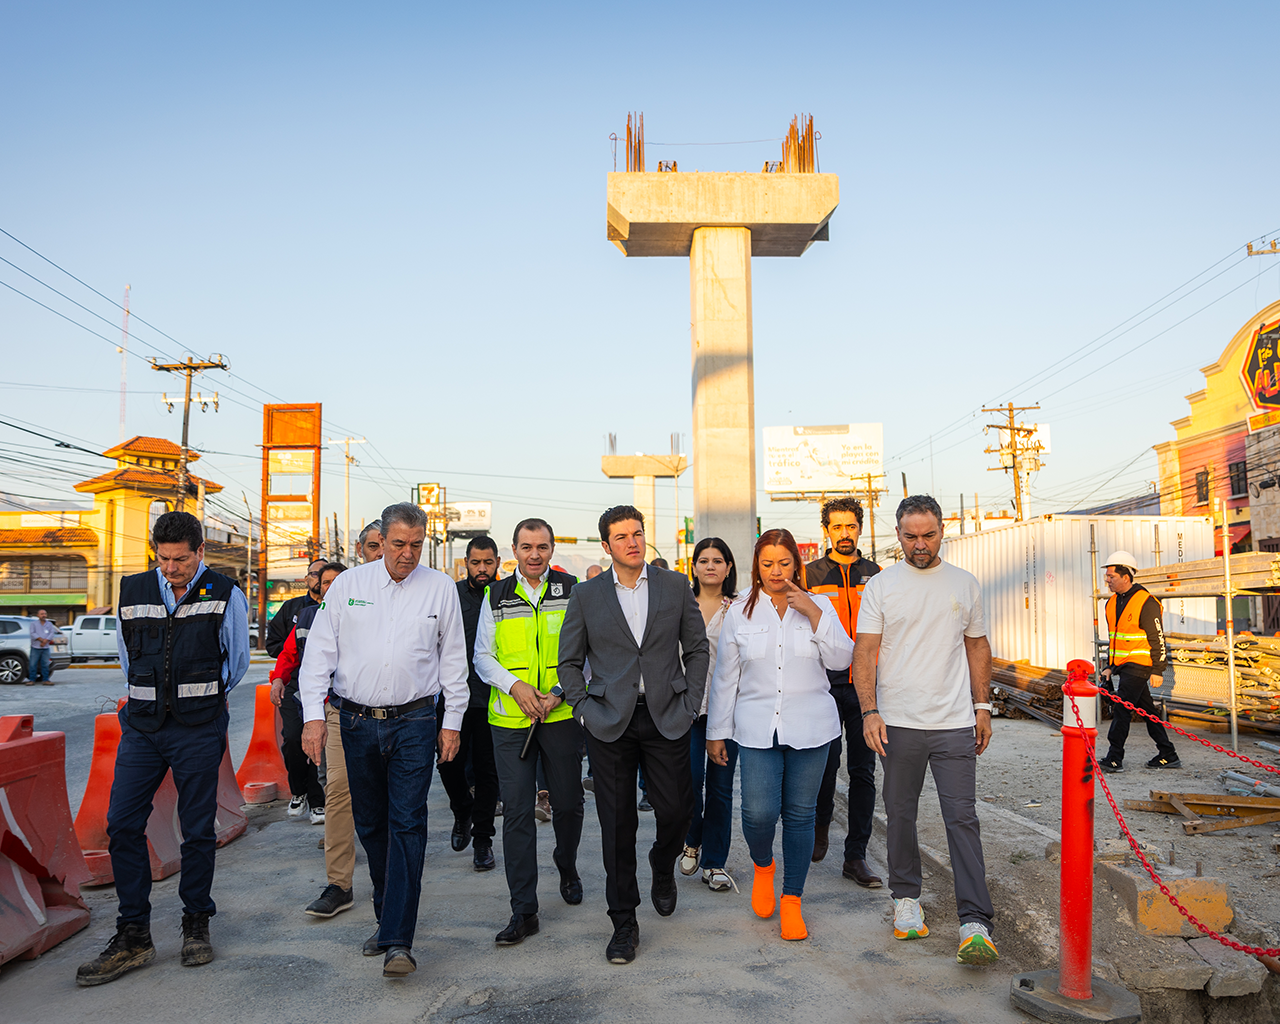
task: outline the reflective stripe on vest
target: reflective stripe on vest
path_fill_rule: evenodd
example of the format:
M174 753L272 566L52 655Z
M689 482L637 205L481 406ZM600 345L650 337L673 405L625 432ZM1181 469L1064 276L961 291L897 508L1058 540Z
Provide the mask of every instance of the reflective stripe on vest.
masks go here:
M228 603L224 601L202 601L191 604L179 605L175 611L175 617L184 617L202 615L224 615Z
M162 604L136 604L119 607L119 617L126 620L146 618L167 618L168 612L166 607Z
M1148 638L1140 623L1142 609L1148 599L1159 601L1145 590L1139 592L1127 602L1118 624L1116 620L1116 608L1118 604L1118 595L1112 595L1107 601L1106 612L1110 642L1110 664L1114 666L1130 664L1153 667L1152 652Z
M546 694L558 681L558 642L572 584L564 575L553 571L542 589L540 604L535 608L519 584L517 575L489 586L485 594L495 621L493 653L500 664L518 678ZM520 709L515 699L491 686L488 719L490 724L504 728L529 728L530 720ZM551 712L545 721L549 723L571 719L573 709L565 702Z

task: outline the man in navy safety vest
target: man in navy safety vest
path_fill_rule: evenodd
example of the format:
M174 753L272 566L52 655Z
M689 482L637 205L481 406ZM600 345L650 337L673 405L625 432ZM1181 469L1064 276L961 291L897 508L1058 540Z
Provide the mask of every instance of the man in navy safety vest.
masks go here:
M552 822L556 843L552 859L559 871L561 896L571 905L582 903L583 889L575 864L584 816L578 729L559 683L559 635L576 577L550 568L555 545L553 529L545 520L532 518L517 524L512 538L517 572L490 585L481 609L474 654L475 670L491 686L488 719L492 728L494 755L504 801L503 850L512 911L510 922L494 939L500 945L514 945L538 931L536 824L534 813L538 759L541 755L553 809Z
M116 933L100 956L77 969L77 984L86 986L106 983L156 958L150 932L151 868L146 835L154 794L170 769L178 794L178 812L183 836L179 895L183 903L181 963L186 967L212 962L208 922L217 910L211 895L215 859L218 774L227 744L227 693L241 680L249 666L248 607L246 597L230 578L206 568L200 520L185 512L167 512L158 518L151 534L158 568L121 579L118 608L120 665L128 681L128 702L119 712L122 734L117 753L108 814L109 846L119 905Z
M1157 713L1150 689L1152 678L1160 686L1167 659L1160 601L1133 580L1137 561L1131 553L1122 550L1113 553L1105 564L1104 580L1112 593L1105 606L1109 633L1109 664L1101 673L1103 680L1114 688L1120 697L1154 717ZM1108 732L1109 752L1098 763L1107 774L1123 771L1124 750L1129 731L1132 713L1124 705L1112 704L1112 724ZM1180 769L1181 762L1164 726L1157 721L1146 719L1148 734L1157 746L1156 756L1145 764L1150 769Z

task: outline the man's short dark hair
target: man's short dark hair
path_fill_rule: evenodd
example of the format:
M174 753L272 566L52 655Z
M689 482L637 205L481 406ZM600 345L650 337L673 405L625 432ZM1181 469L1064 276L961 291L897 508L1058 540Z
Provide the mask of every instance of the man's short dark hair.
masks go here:
M863 529L864 519L864 512L862 504L859 500L847 496L830 499L823 504L821 511L821 524L824 529L828 528L830 524L830 516L832 512L851 513L855 516L859 531Z
M496 556L498 552L498 548L496 543L491 536L487 536L474 537L468 542L465 553L468 560L475 549L488 550L492 550Z
M516 526L513 532L512 543L513 550L517 544L520 532L526 530L533 532L545 530L552 544L554 544L555 534L550 524L543 519L534 517L522 520Z
M203 533L200 521L194 515L179 511L170 511L159 516L153 528L152 535L153 545L157 547L163 543L179 543L184 541L188 543L192 552L198 551L203 542Z
M382 529L382 523L380 519L375 519L360 530L358 538L358 544L362 549L370 532L378 531L381 535Z
M600 539L607 544L609 539L609 530L611 526L623 521L634 520L639 522L644 528L644 516L638 509L631 505L618 505L608 509L599 517L598 526Z
M1126 576L1131 582L1134 578L1134 569L1125 565L1117 564L1113 564L1106 567L1112 569L1118 574Z
M347 567L341 563L336 561L332 561L326 563L321 570L321 575L326 572L331 572L340 573L346 570Z
M899 503L896 512L896 522L900 527L903 517L908 515L928 513L935 516L941 529L943 525L943 517L941 508L938 502L930 495L913 495L905 498Z

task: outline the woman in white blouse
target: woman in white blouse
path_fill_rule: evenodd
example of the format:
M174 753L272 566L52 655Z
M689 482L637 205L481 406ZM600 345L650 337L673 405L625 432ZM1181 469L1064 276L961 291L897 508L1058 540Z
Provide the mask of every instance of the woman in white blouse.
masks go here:
M693 875L702 866L702 880L713 892L728 891L734 884L725 867L731 839L734 771L737 759L737 747L731 738L725 742L727 758L723 764L714 761L706 754L707 714L710 685L704 693L700 715L690 731L694 797L694 811L679 864L682 874ZM703 617L710 648L709 680L713 677L719 636L729 610L737 597L736 568L729 546L721 538L709 537L699 541L693 552L693 590ZM705 811L703 798L705 780Z
M771 917L775 904L773 843L779 817L782 821L783 883L781 905L781 938L793 940L808 937L801 911L801 898L813 850L815 810L830 742L839 735L840 723L825 671L848 668L854 648L827 597L806 593L799 551L789 530L765 531L754 549L751 590L746 600L730 607L720 636L708 707L707 750L713 762L728 764L727 740L735 740L739 748L743 830L755 868L751 907L761 918Z

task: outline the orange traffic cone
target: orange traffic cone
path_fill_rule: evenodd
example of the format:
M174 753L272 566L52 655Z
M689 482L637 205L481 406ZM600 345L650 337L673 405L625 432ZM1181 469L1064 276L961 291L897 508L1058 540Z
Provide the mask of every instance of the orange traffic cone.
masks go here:
M261 683L256 688L254 725L246 755L235 775L236 781L240 787L246 804L258 804L273 801L280 794L289 792L287 771L282 756L282 724L279 712L270 699L271 683Z

